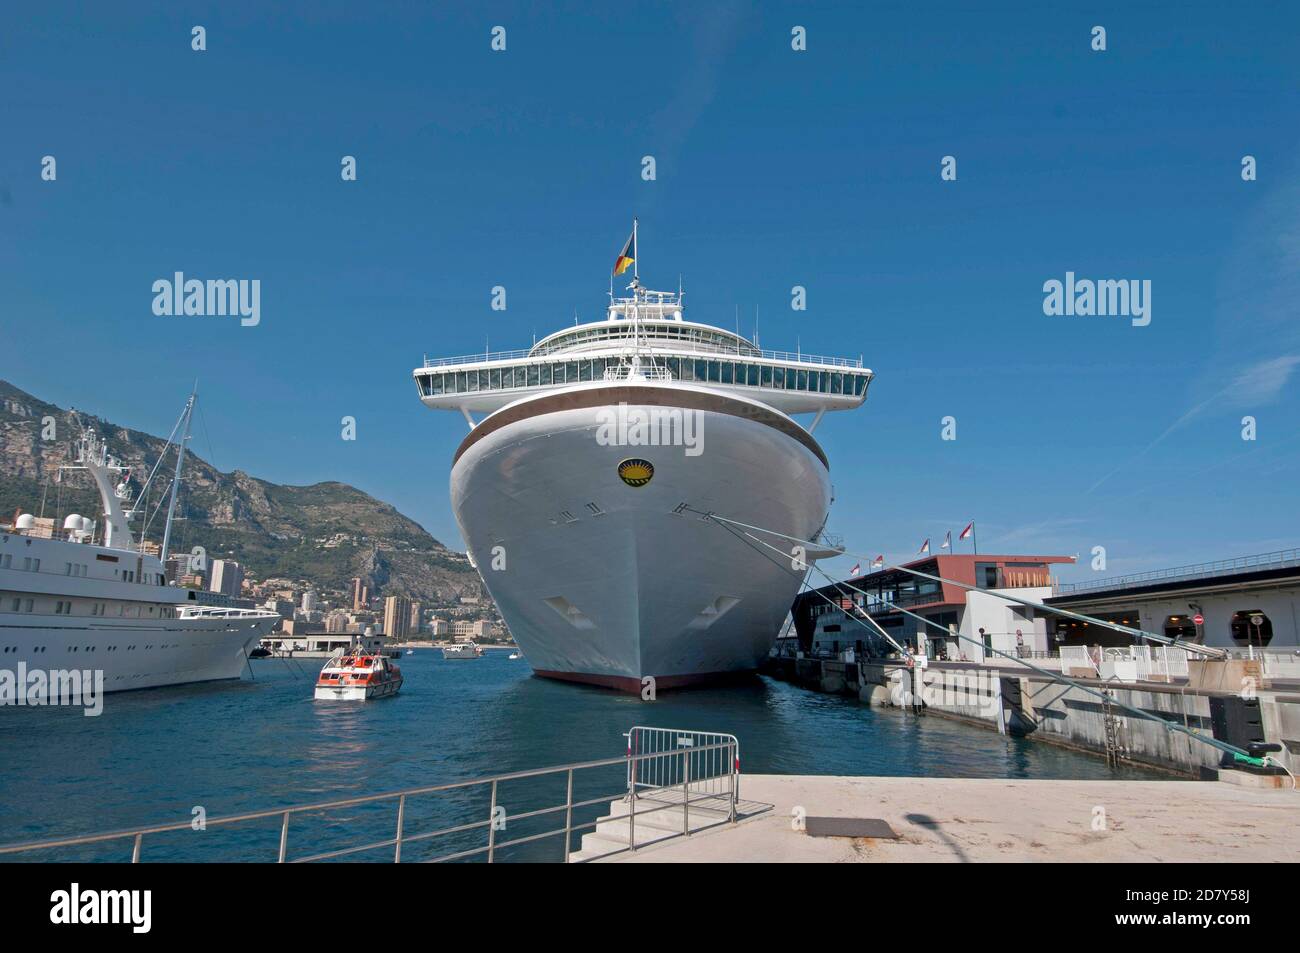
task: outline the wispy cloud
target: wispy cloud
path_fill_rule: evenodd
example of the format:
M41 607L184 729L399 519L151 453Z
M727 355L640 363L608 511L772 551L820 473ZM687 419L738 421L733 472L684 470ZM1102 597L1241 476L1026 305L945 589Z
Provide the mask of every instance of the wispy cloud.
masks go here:
M1300 354L1289 354L1260 361L1239 369L1229 384L1194 405L1178 418L1137 454L1112 469L1093 484L1085 493L1091 494L1113 476L1136 463L1172 434L1211 408L1226 409L1257 408L1276 401L1300 363Z
M1216 341L1198 372L1191 406L1137 454L1109 471L1090 486L1085 495L1093 493L1116 474L1134 465L1170 436L1204 414L1216 410L1251 410L1277 401L1300 363L1300 328L1296 321L1296 301L1300 299L1300 187L1294 175L1284 178L1285 184L1270 191L1245 218L1225 255L1215 309ZM1234 367L1230 381L1223 385L1225 367Z

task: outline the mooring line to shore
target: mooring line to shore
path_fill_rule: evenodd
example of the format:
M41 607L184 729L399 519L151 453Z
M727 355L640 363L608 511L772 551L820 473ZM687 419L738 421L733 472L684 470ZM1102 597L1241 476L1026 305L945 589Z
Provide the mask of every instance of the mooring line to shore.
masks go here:
M1133 637L1182 648L1216 658L1227 658L1226 650L1182 641L1159 634L1106 621L1013 596L1000 596L1010 601L1077 620L1107 627ZM817 546L814 542L767 528L753 525L687 506L685 509L704 518L735 525L795 542L806 547ZM968 591L979 591L979 586L925 573L901 565L893 564L883 568L897 571L959 587ZM841 554L872 561L871 557L846 549L841 549Z
M882 600L890 607L939 629L947 636L980 645L983 650L1006 658L1059 683L1099 698L1142 719L1155 722L1172 731L1209 745L1246 763L1260 767L1272 765L1284 770L1292 779L1292 790L1296 790L1296 779L1287 768L1269 755L1257 756L1246 750L1149 713L1089 687L1065 675L1032 664L1021 658L991 647L980 641L945 628L938 623L904 609L881 595ZM1152 637L1167 644L1175 641L1138 630L1049 606L998 594L999 598L1106 627L1135 636ZM809 541L773 530L722 517L715 513L696 510L688 505L686 509L730 531L729 523L799 543L805 546L814 545ZM835 580L815 563L809 561L808 566L841 592L846 588L865 597L868 593L845 582ZM910 661L914 653L898 644L875 620L870 620L877 630ZM950 583L971 591L977 587L914 571L892 566L928 579ZM790 554L746 532L750 539L789 560ZM811 589L836 608L844 609L822 593ZM846 611L847 616L866 628L865 621ZM1189 644L1179 644L1181 648L1191 648ZM845 554L861 556L844 549Z

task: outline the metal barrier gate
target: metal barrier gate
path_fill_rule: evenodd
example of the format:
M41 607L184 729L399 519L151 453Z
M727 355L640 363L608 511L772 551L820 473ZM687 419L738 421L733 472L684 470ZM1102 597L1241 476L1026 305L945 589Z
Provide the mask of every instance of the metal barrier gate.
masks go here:
M626 735L628 742L628 796L634 796L638 789L668 788L681 789L693 796L730 797L733 801L739 797L740 758L738 740L730 734L635 726Z

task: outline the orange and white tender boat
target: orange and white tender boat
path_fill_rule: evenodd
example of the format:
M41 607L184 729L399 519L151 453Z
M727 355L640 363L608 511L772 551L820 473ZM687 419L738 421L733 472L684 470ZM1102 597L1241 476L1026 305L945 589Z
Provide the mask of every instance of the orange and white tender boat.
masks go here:
M314 698L318 700L363 700L386 697L397 694L403 682L400 668L383 655L355 650L339 656L332 657L321 670L315 689Z

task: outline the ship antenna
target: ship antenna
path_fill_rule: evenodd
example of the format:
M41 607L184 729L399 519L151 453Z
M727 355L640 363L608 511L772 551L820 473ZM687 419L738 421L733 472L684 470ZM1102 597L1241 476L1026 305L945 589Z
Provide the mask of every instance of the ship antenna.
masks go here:
M168 510L160 553L160 561L166 566L168 555L170 539L174 516L185 451L185 447L190 435L190 428L194 406L197 395L197 382L187 402L184 414L184 427L178 446L176 466L171 488Z

